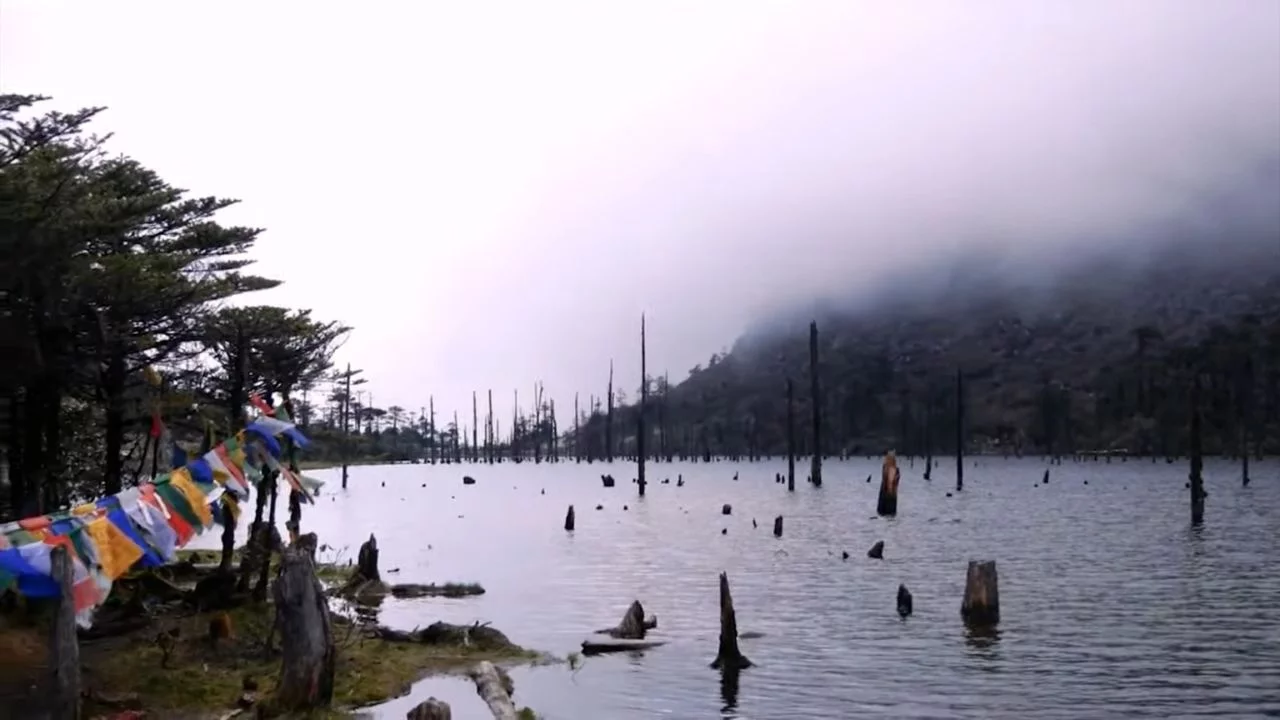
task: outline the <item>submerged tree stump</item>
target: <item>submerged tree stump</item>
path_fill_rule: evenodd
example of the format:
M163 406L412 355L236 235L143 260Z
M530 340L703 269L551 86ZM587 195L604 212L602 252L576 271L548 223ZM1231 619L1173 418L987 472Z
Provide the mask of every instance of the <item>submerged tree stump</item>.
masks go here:
M773 532L774 536L780 538L783 533L783 516L777 516L774 521Z
M380 573L378 567L379 553L375 537L372 533L369 539L359 547L357 559L357 574L364 582L375 582L380 581Z
M998 578L995 561L969 561L964 594L961 610L962 619L972 627L990 627L996 625L999 620Z
M883 559L884 541L877 541L868 552L867 556L872 559Z
M57 546L51 552L50 558L53 579L58 582L62 594L56 601L51 637L50 665L53 672L53 693L50 717L54 720L79 720L81 713L81 684L80 657L75 620L75 610L73 596L73 565L66 546Z
M897 508L898 488L900 477L900 470L898 469L894 452L890 451L885 456L882 468L882 480L880 485L877 506L877 514L881 516L895 516Z
M281 632L282 667L274 706L285 712L330 706L333 694L335 663L335 650L328 605L309 554L301 548L291 547L284 552L278 576L274 585L274 597L276 608L276 623Z
M738 636L735 613L728 580L727 573L722 572L719 577L720 621L721 623L718 653L711 666L714 669L723 669L731 671L743 669L751 666L750 660L741 654L738 644Z
M913 611L913 599L911 594L904 584L900 584L897 594L897 610L899 615L904 618L910 616Z
M564 530L572 532L575 527L575 513L573 505L569 505L564 523Z
M640 602L636 599L628 608L619 624L612 628L605 629L600 632L616 639L643 639L647 631L657 626L656 618L646 620L643 608Z
M482 661L469 671L468 675L476 684L477 692L487 705L495 720L518 720L517 710L510 696L513 691L510 679L489 661Z
M452 720L451 709L448 704L431 696L429 699L421 703L410 711L405 718L408 720Z

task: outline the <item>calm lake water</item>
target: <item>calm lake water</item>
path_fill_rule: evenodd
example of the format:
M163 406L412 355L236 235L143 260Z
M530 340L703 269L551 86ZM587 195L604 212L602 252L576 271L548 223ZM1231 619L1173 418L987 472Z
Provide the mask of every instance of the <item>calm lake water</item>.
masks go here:
M407 629L436 621L489 621L517 643L565 657L594 629L614 625L634 598L660 619L653 636L670 644L643 654L589 657L575 673L564 665L514 670L516 701L551 719L707 718L780 719L876 717L940 718L1280 717L1280 462L1256 463L1249 488L1241 488L1237 466L1211 460L1206 469L1209 496L1203 528L1190 528L1185 463L1106 462L1053 465L1049 485L1039 485L1046 464L1041 460L978 458L966 466L966 490L952 497L955 461L944 461L931 483L922 480L923 462L903 462L898 518L875 518L879 460L828 462L821 490L800 483L793 494L772 480L786 462L650 465L648 497L638 498L631 464L448 466L407 465L352 468L348 491L340 490L337 470L310 473L328 482L316 506L304 510L303 526L350 558L371 532L377 534L384 577L393 582L479 581L488 594L468 599L386 600L379 622ZM968 559L998 560L1002 620L997 638L969 638L958 614ZM735 695L710 668L718 635L718 574L729 573L740 630L765 633L740 645L756 666L743 672ZM428 695L450 702L457 720L490 717L470 682L439 677L417 684L411 695L369 710L372 717L399 718ZM913 592L915 615L902 622L894 607L899 582ZM568 504L577 507L576 533L561 529ZM876 540L886 542L883 562L865 557ZM772 519L785 516L785 536L773 538ZM611 470L619 486L605 490L598 476ZM474 487L460 484L463 473L477 477Z

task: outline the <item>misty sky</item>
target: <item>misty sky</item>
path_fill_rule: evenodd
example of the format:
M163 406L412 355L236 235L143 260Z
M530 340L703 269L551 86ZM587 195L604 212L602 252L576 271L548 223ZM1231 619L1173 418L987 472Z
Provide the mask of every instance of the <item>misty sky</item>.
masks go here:
M437 410L469 409L471 389L491 389L505 419L514 386L526 400L542 379L566 423L575 391L603 393L611 356L628 394L639 386L639 313L648 312L650 373L670 370L673 382L765 312L820 295L847 292L891 271L967 245L1038 248L1116 235L1187 212L1197 197L1245 177L1261 159L1280 157L1280 3L1273 0L1014 0L574 2L176 2L0 0L0 89L53 95L56 108L109 105L96 129L115 132L112 148L137 158L181 188L243 199L222 221L266 227L256 250L258 272L287 282L249 301L303 307L356 328L337 359L365 368L376 405L418 409L435 393Z

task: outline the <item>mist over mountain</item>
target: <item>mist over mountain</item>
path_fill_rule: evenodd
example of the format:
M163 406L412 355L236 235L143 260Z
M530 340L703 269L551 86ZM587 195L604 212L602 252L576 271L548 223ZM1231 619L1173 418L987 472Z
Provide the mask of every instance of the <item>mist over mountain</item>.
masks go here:
M1207 386L1203 405L1210 452L1237 451L1243 426L1251 448L1268 442L1275 451L1280 419L1280 163L1266 163L1244 184L1205 198L1178 215L1129 233L1020 252L1014 247L923 259L913 268L881 275L874 284L761 317L726 353L717 353L679 382L657 386L648 415L651 432L665 434L668 450L730 455L785 452L785 380L794 380L798 431L808 444L808 323L818 322L826 452L943 451L954 448L956 372L965 376L966 442L972 448L1004 452L1103 450L1174 454L1185 450L1190 374L1199 371ZM634 434L633 408L618 411L622 449ZM592 419L583 442L598 444L602 417Z

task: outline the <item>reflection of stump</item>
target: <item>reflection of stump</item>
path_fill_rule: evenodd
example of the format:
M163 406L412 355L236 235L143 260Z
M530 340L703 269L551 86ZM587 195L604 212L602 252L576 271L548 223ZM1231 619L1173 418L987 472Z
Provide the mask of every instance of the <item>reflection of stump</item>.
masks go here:
M290 711L330 706L333 694L335 651L329 612L323 589L315 574L313 563L307 553L299 548L291 547L285 551L274 590L278 626L281 632L282 667L275 700L282 711Z
M407 720L452 720L451 709L448 704L433 697L431 697L414 708L406 716Z
M720 615L721 624L718 654L711 666L715 669L736 670L752 666L750 660L742 655L738 646L738 637L735 613L726 572L722 572L719 577Z
M999 620L998 580L995 561L970 561L968 566L965 589L961 611L962 617L968 625L977 627L994 626Z
M882 479L879 491L877 510L879 516L896 516L897 504L898 486L900 478L900 472L896 464L895 454L891 451L885 455L882 468Z
M379 553L375 537L372 533L369 539L359 547L357 559L357 573L364 581L380 581L380 576L378 565Z
M774 522L773 533L775 537L781 537L783 533L783 516L777 516Z
M475 682L478 693L488 706L491 713L496 720L517 720L518 716L515 706L511 698L512 689L510 679L489 661L482 661L468 672L469 677Z
M567 531L573 531L575 526L575 514L573 505L570 505L567 512L564 523L564 529Z

